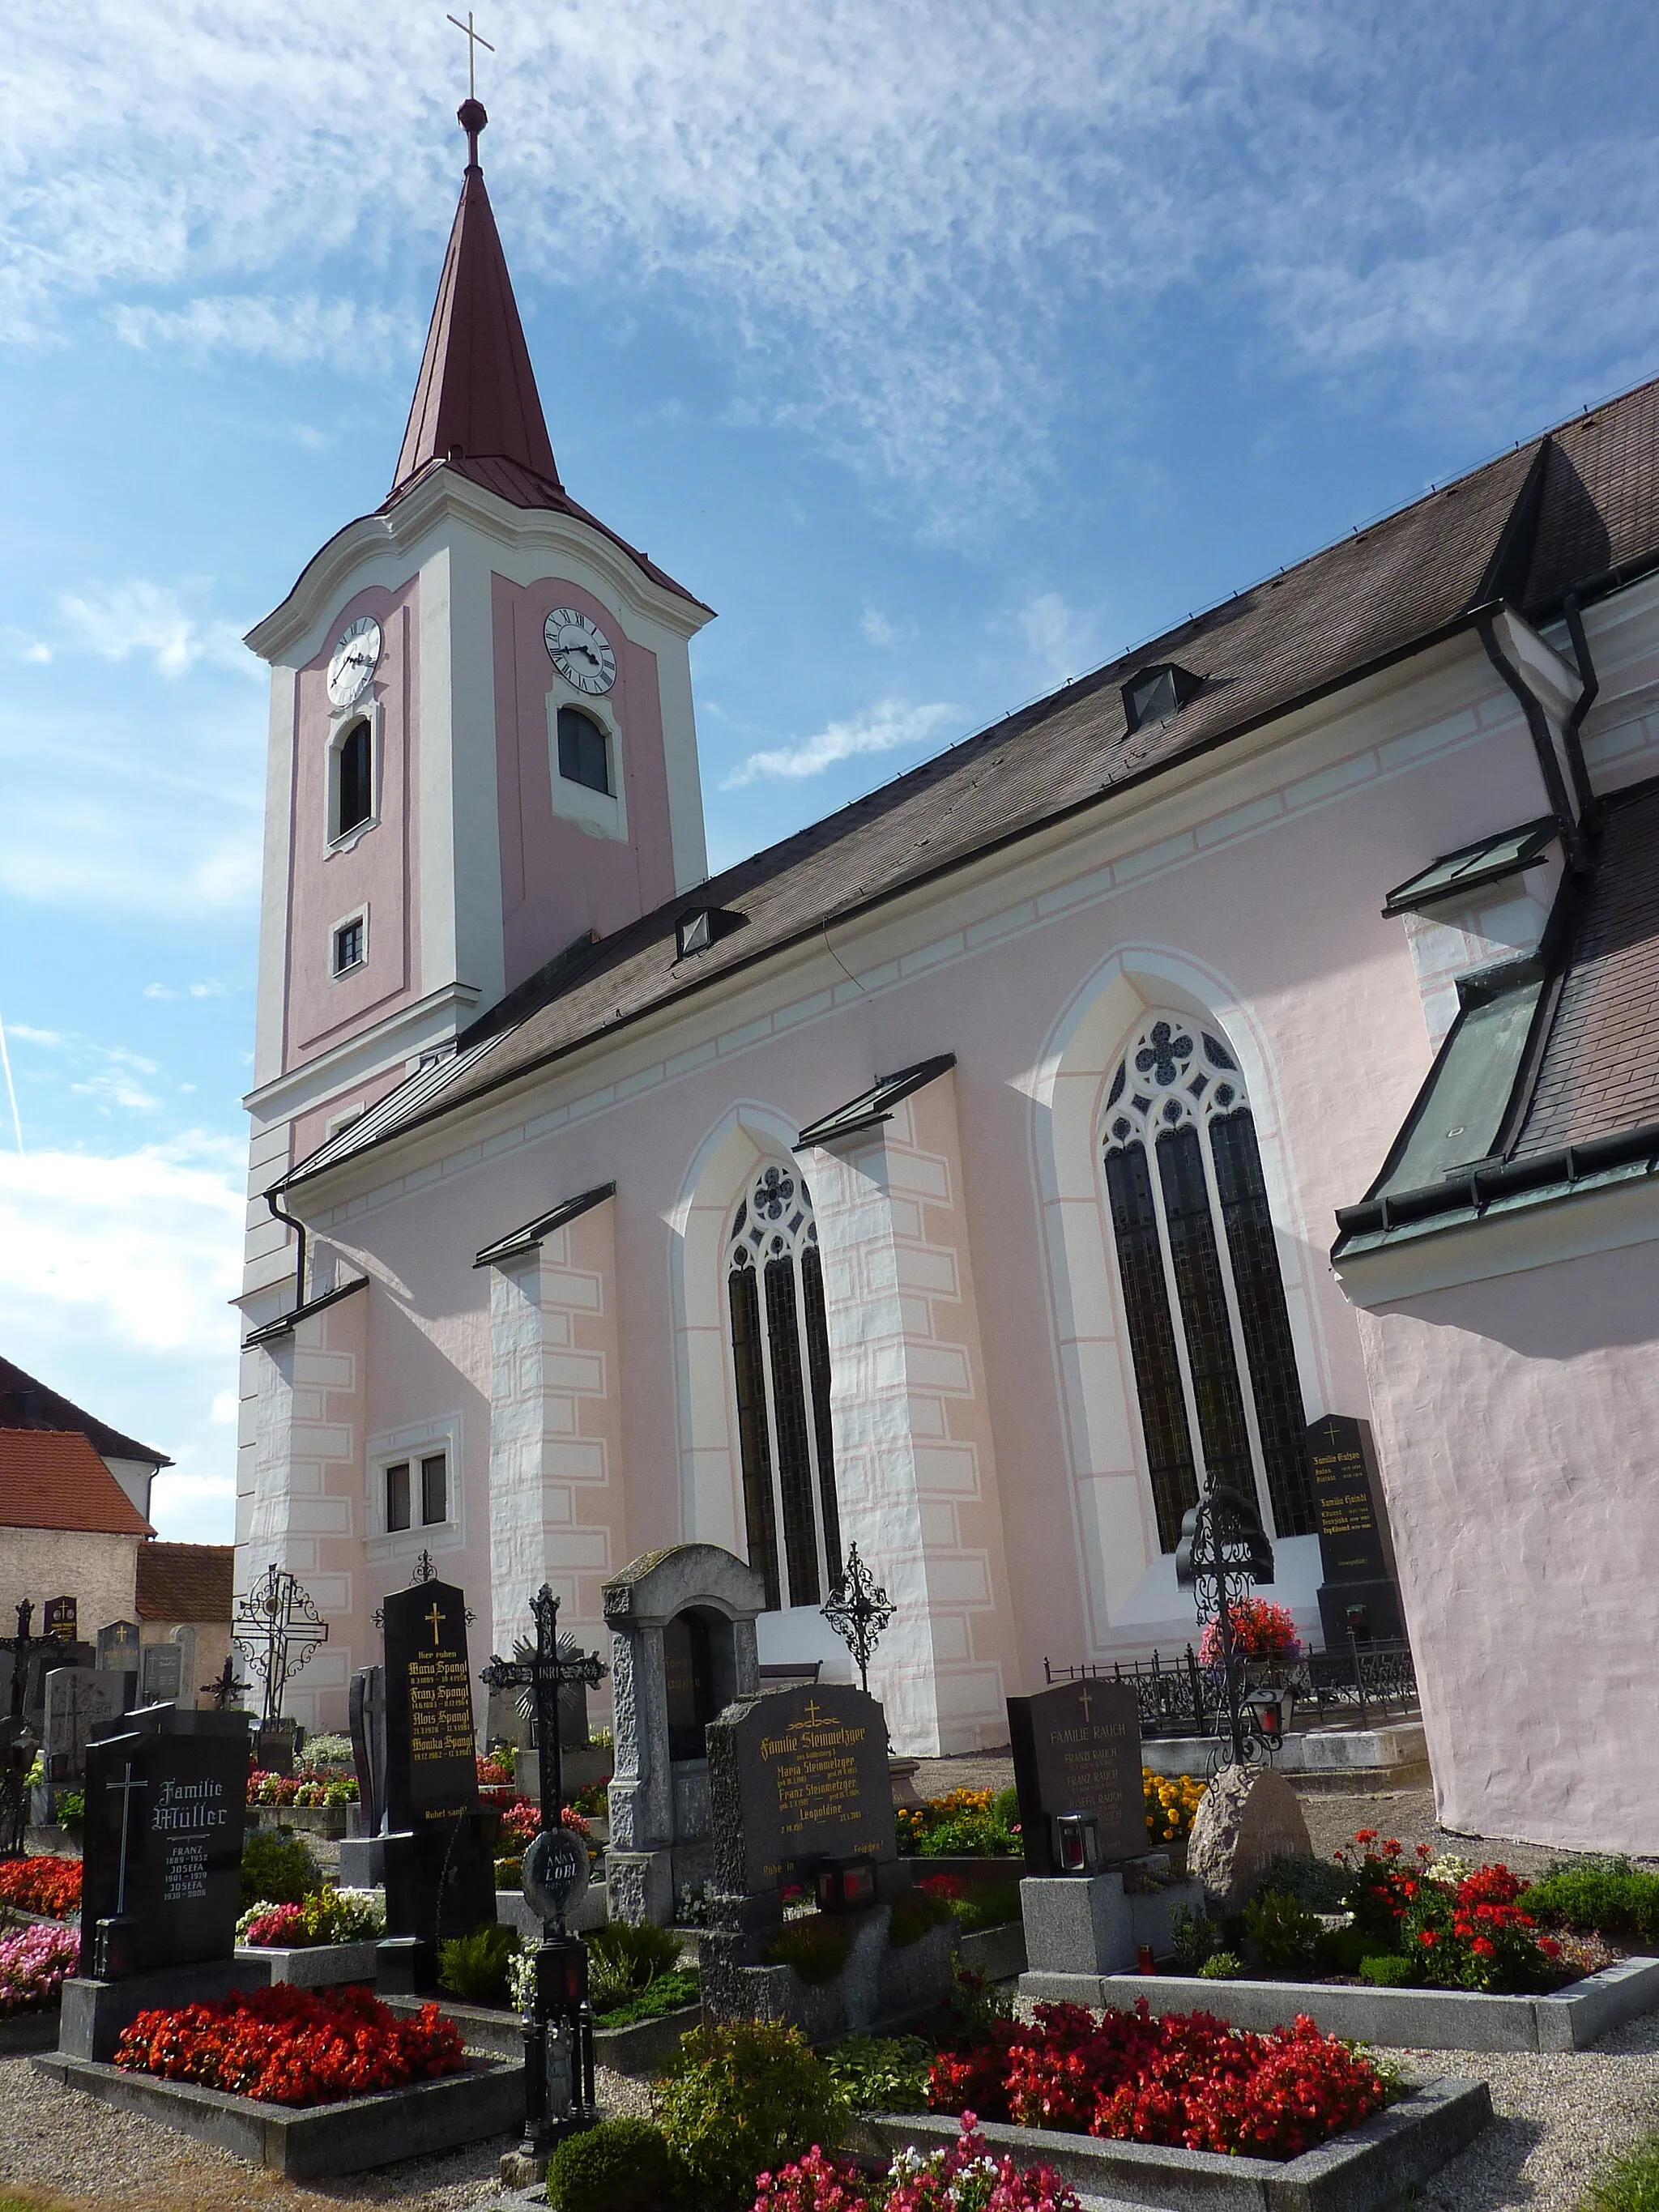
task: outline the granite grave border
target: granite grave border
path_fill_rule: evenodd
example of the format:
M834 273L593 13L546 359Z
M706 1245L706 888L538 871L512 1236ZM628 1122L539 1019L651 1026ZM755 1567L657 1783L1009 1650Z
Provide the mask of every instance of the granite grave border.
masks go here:
M459 2074L320 2106L294 2109L58 2053L36 2055L30 2063L63 2087L77 2089L106 2104L153 2120L245 2160L295 2179L358 2172L446 2150L517 2130L523 2118L524 2068L489 2058L471 2057Z
M1659 2007L1659 1958L1632 1957L1547 1996L1508 1996L1429 1989L1387 1990L1341 1984L1254 1980L1206 1980L1190 1977L1026 1972L1020 1977L1020 1996L1036 2002L1073 2002L1092 2008L1130 2008L1145 1998L1154 2017L1202 2008L1238 2027L1262 2032L1309 2014L1326 2033L1384 2047L1493 2051L1583 2050L1624 2021Z
M1048 2165L1080 2192L1178 2212L1380 2212L1395 2203L1401 2191L1429 2179L1479 2135L1492 2118L1490 2091L1486 2082L1443 2076L1425 2083L1356 2129L1285 2162L1097 2138L1067 2132L982 2122L981 2131L992 2154L1010 2154L1020 2166ZM957 2140L957 2119L946 2115L867 2115L861 2126L889 2154L905 2146L927 2154Z

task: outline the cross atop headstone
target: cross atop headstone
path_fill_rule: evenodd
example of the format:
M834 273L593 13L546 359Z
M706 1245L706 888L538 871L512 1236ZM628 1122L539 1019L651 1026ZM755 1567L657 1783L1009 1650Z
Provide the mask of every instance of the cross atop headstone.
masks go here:
M10 1711L13 1719L22 1719L25 1708L25 1692L30 1661L40 1652L60 1649L60 1640L53 1636L33 1637L31 1632L33 1608L32 1601L24 1600L16 1606L16 1633L12 1637L0 1638L0 1649L10 1651L13 1662Z
M846 1643L859 1669L860 1687L868 1693L867 1667L878 1641L896 1611L884 1587L878 1584L854 1544L848 1547L844 1571L820 1612L833 1630Z
M222 1711L228 1709L233 1697L240 1697L246 1689L246 1684L236 1679L234 1656L228 1655L219 1676L213 1680L198 1685L198 1694L212 1698L216 1710Z
M557 1697L562 1687L579 1684L587 1688L596 1686L608 1669L596 1654L561 1655L558 1649L557 1616L560 1601L545 1582L532 1603L536 1635L535 1647L526 1657L506 1661L494 1655L479 1678L490 1689L521 1688L531 1693L538 1748L540 1807L543 1830L551 1834L561 1826L562 1777Z
M271 1563L263 1581L238 1601L234 1643L264 1684L260 1726L274 1729L280 1721L287 1681L307 1662L316 1649L328 1638L329 1630L310 1596L292 1572Z

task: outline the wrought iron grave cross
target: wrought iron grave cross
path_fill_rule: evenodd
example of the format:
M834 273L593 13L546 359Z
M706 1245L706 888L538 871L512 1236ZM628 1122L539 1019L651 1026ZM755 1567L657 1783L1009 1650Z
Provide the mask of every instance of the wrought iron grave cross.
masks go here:
M880 1638L896 1609L858 1553L855 1542L848 1547L844 1571L820 1613L848 1646L859 1668L861 1689L867 1694L867 1668Z
M595 1686L608 1669L597 1655L580 1653L568 1638L562 1654L556 1623L560 1601L545 1582L531 1603L536 1636L534 1646L520 1642L511 1662L493 1656L478 1679L491 1691L514 1687L528 1692L524 1702L533 1721L538 1759L539 1804L544 1832L556 1833L561 1825L562 1775L557 1696L563 1686Z
M30 1661L38 1653L60 1650L61 1639L51 1634L37 1638L31 1633L33 1603L25 1599L16 1606L16 1633L14 1637L0 1638L0 1648L12 1652L13 1666L10 1710L12 1718L21 1719L24 1711L26 1686Z
M292 1572L272 1563L261 1583L238 1601L234 1642L256 1674L264 1681L260 1727L273 1729L280 1721L286 1684L308 1661L330 1632L312 1599Z
M1231 1612L1252 1585L1273 1583L1274 1574L1273 1552L1253 1499L1232 1487L1212 1484L1185 1516L1175 1559L1177 1584L1193 1591L1199 1619L1216 1621L1223 1691L1230 1737L1222 1764L1244 1765L1261 1754L1265 1741L1245 1711L1240 1656L1236 1641Z

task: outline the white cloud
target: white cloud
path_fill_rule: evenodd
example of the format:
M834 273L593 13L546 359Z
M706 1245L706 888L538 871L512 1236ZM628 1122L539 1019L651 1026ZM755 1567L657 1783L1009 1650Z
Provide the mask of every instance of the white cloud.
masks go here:
M62 1033L34 1028L29 1025L14 1023L9 1025L9 1034L13 1041L22 1041L36 1044L46 1048L58 1048L65 1043L65 1038Z
M881 702L857 720L832 722L816 735L787 746L755 752L722 781L721 789L739 788L761 778L793 780L812 776L835 763L856 756L920 747L929 742L941 725L960 715L961 709L945 702L910 707L890 701Z
M216 999L233 995L232 987L214 980L191 983L180 988L157 982L151 982L143 987L142 995L148 1000L161 1001L175 1001L185 998L195 1000Z
M1082 672L1093 665L1099 622L1095 611L1072 607L1060 593L1049 590L1036 596L1018 611L1018 621L1036 673L1045 685L1054 687Z
M892 623L878 610L872 606L866 606L860 618L860 629L866 641L878 647L885 648L892 647L896 640L897 633Z
M179 311L131 305L117 305L111 319L118 338L143 351L178 352L196 360L222 352L264 357L290 367L321 362L337 372L379 376L417 357L422 332L407 318L349 299L322 300L312 293L284 297L244 295L198 297Z
M58 608L70 644L110 661L123 661L134 655L149 659L157 673L173 681L186 675L203 659L262 679L265 672L244 645L235 625L221 620L203 623L187 613L173 589L138 578L114 585L91 585L80 592L59 594Z

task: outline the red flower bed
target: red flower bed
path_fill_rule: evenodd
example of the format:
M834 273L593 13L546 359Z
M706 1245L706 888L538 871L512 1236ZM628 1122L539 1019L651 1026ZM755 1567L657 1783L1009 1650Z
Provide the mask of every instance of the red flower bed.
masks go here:
M82 1900L82 1869L81 1861L52 1856L41 1856L0 1863L0 1905L65 1920L79 1911Z
M930 2075L927 2102L933 2110L960 2112L966 2107L1023 2125L1212 2152L1287 2160L1358 2125L1383 2106L1387 2092L1374 2069L1335 2038L1323 2036L1307 2015L1266 2034L1239 2031L1202 2012L1152 2020L1144 1999L1133 2012L1109 2011L1099 2020L1081 2005L1037 2005L1034 2024L1001 2023L994 2039L961 2055L941 2054Z
M119 2039L113 2061L117 2066L293 2107L328 2103L455 2073L464 2065L461 2031L429 2002L411 2017L397 2016L362 1986L312 1991L282 1984L173 2010L140 2013Z

